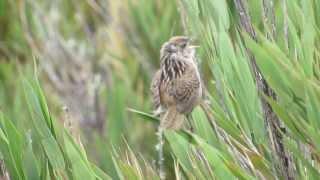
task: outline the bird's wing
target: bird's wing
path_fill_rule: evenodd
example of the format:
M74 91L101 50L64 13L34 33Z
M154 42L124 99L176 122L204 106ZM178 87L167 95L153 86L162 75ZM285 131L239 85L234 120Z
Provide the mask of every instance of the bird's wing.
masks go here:
M159 107L160 109L160 88L161 78L160 80L161 76L161 72L159 69L155 74L152 80L151 85L151 89L150 87L151 93L152 101L154 109L157 110Z

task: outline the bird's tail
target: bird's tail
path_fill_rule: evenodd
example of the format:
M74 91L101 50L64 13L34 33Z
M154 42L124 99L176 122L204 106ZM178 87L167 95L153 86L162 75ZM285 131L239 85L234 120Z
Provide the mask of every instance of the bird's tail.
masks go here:
M185 117L184 114L179 113L175 107L171 107L167 109L167 110L161 118L160 127L164 129L168 129L177 130L182 128Z

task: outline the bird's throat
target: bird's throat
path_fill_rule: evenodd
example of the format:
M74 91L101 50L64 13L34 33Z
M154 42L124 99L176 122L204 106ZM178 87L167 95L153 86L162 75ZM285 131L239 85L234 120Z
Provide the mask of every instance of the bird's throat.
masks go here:
M169 81L181 77L184 72L186 68L186 65L184 61L172 56L169 57L165 59L164 58L164 62L162 66L162 73L161 75L163 80L165 81Z

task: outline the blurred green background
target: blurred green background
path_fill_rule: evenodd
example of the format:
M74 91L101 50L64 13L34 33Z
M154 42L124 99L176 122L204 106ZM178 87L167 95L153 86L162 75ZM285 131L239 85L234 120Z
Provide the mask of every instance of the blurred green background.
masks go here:
M126 142L145 157L150 162L155 161L156 130L158 126L154 123L142 120L139 116L129 112L126 108L133 108L148 112L152 111L149 96L149 84L152 75L159 66L159 51L162 43L172 36L182 34L182 28L176 2L170 0L160 1L110 1L106 0L98 1L78 1L74 0L62 1L14 1L0 0L0 60L1 64L0 77L1 82L0 91L1 111L20 129L23 136L33 131L25 98L23 85L21 81L27 76L34 76L34 66L37 66L37 75L45 93L51 114L59 124L64 125L70 121L76 134L81 134L81 140L87 152L89 159L103 169L115 173L110 153L114 147L117 152Z
M202 77L208 92L209 109L196 108L192 114L193 131L165 132L165 170L167 179L319 179L320 156L320 110L320 50L319 46L320 2L316 0L130 0L115 1L109 0L0 0L0 159L1 177L15 179L159 179L157 143L157 121L152 115L149 87L152 76L159 66L159 53L161 45L174 35L189 35L200 47L197 54ZM252 68L251 54L255 57L255 61L266 81L277 96L275 100L256 87L256 78ZM262 97L272 107L279 124L274 128L272 122L267 122L261 102ZM241 25L242 20L240 15L246 14L257 39L252 40ZM282 158L275 146L275 138L280 138ZM239 3L243 5L245 12L239 12ZM284 164L282 157L288 158Z

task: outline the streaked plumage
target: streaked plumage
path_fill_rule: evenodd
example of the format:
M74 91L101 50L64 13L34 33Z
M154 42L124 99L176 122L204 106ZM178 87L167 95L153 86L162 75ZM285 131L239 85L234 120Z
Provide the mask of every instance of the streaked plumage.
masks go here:
M160 54L160 69L155 74L151 84L151 90L155 112L155 113L160 115L161 122L160 126L166 129L177 129L181 128L186 114L190 113L199 102L202 95L202 90L200 77L195 58L195 51L194 47L189 45L189 38L182 36L178 36L172 38L162 46Z

